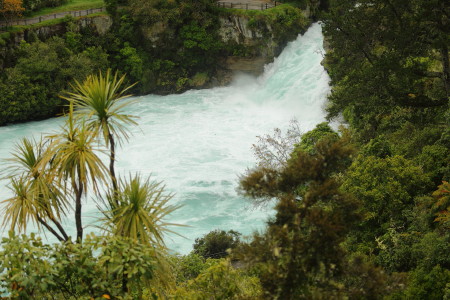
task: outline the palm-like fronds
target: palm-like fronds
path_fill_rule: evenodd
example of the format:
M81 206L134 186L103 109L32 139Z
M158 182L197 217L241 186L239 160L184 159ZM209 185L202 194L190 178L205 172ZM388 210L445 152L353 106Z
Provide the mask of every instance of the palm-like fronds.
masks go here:
M85 126L75 126L73 118L69 116L65 127L62 128L62 133L51 137L53 141L49 147L50 150L45 158L45 162L51 162L52 168L52 173L59 183L69 179L72 184L81 185L87 188L89 181L97 192L98 184L105 181L105 177L107 173L107 169L96 152L102 152L102 150L95 147L95 134Z
M39 177L38 169L36 168L41 159L44 146L42 140L38 142L27 138L23 138L20 143L16 144L14 151L12 154L14 157L8 160L12 166L11 173L28 173L29 176L34 177Z
M120 143L122 138L128 139L128 132L127 125L138 125L134 120L136 117L123 113L124 108L132 103L132 101L120 101L130 96L125 94L133 85L122 88L125 80L125 74L119 78L117 71L112 77L110 68L104 76L101 71L98 75L90 75L81 83L75 80L75 85L71 85L74 91L61 98L68 100L72 108L72 104L75 109L75 113L78 118L83 120L85 126L91 131L103 137L105 145L110 148L110 162L109 169L114 191L118 189L114 166L115 162L115 145L116 141Z
M39 224L37 218L38 205L35 200L30 191L29 192L30 186L24 177L20 177L16 178L12 177L9 189L13 192L14 196L1 202L4 206L2 210L3 220L2 227L6 227L9 223L11 231L17 228L20 233L25 231L30 220L37 225Z
M125 94L135 84L122 88L125 80L125 75L119 77L117 72L112 76L109 68L104 76L101 71L98 75L90 75L81 83L77 81L71 86L75 91L61 97L74 104L75 112L76 115L86 120L86 126L94 132L101 133L107 146L109 145L109 135L111 134L117 137L119 142L121 137L128 138L128 134L126 125L136 125L135 117L124 113L124 108L132 103L132 101L119 101L131 96Z
M94 148L96 134L90 130L82 123L76 127L73 117L73 104L71 104L66 126L62 128L63 133L51 137L52 141L46 156L42 160L44 164L50 164L52 177L54 181L59 182L64 185L66 189L70 188L75 197L75 219L77 231L77 241L81 243L83 236L83 231L81 215L81 210L82 206L81 199L87 190L90 183L96 192L98 192L98 184L104 182L108 170L96 153L102 150ZM68 186L64 183L69 182Z
M59 219L66 214L69 205L67 199L61 191L59 186L53 182L48 173L48 165L42 163L43 157L45 156L48 149L42 139L38 141L31 139L24 138L14 147L13 158L6 161L9 163L9 178L11 182L10 188L15 196L3 201L6 205L3 211L5 216L3 224L3 228L9 222L12 229L17 228L19 231L26 230L28 219L37 224L39 230L41 224L47 226L46 221L51 220L55 225L60 226Z
M105 203L106 209L101 209L105 217L107 229L113 234L128 237L143 243L157 245L164 247L163 234L167 232L175 233L167 227L172 225L179 226L181 225L166 222L162 220L180 206L174 205L169 205L168 202L174 196L171 194L165 194L163 185L158 182L150 181L150 177L143 181L137 174L133 178L130 174L129 181L120 180L120 188L117 194L109 194L106 198ZM113 199L118 199L118 201L113 201Z

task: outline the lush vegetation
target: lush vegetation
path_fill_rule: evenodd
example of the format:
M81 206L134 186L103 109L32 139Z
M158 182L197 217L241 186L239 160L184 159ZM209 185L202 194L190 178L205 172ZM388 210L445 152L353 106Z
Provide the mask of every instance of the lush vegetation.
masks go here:
M285 134L279 130L262 137L254 149L258 164L240 177L240 191L259 205L275 200L276 213L263 231L243 240L237 232L216 230L196 239L193 251L184 257L167 254L162 233L168 229L162 218L176 208L168 204L172 195L163 193L160 185L132 174L126 179L116 177L114 169L115 145L126 138L125 124L134 125L133 117L120 112L125 102L116 102L132 89L143 92L155 89L168 93L175 82L177 91L207 78L222 53L250 53L230 44L224 45L217 37L218 11L208 1L153 1L133 0L121 2L111 0L106 3L115 20L112 31L99 39L89 32L70 30L63 37L25 42L11 55L0 85L0 102L5 123L12 114L19 119L30 110L35 113L55 109L58 91L68 90L62 98L69 100L67 123L60 133L38 141L24 140L15 147L10 186L16 196L6 200L5 223L22 232L31 221L62 241L56 246L45 245L36 237L18 236L12 232L2 241L0 286L14 297L64 298L185 299L450 299L450 153L449 104L450 68L448 52L449 12L444 0L375 0L329 1L313 7L321 9L328 49L324 63L331 77L333 90L329 97L328 119L343 118L347 125L336 132L326 123L321 123L312 131L302 134L296 124ZM80 199L90 186L96 193L100 184L109 186L107 194L94 193L104 217L99 221L106 234L98 237L83 234ZM282 30L297 19L295 11L282 7L272 13L247 12L251 26L266 22L282 22L275 30ZM60 223L61 217L73 213L77 228L75 244ZM124 77L107 71L85 77L95 69L109 66L128 72L132 82L140 80L139 84L130 87ZM101 162L98 148L109 156L109 168ZM79 78L71 87L66 83L73 78ZM171 44L165 49L152 46ZM153 66L143 71L142 64Z
M15 146L13 156L8 162L10 167L2 175L9 180L13 197L3 200L3 227L10 227L9 237L3 240L2 260L0 264L2 285L12 296L22 298L34 297L43 299L57 296L61 298L99 297L104 294L118 296L142 295L144 286L155 276L155 281L166 282L168 263L163 235L170 224L164 222L164 217L178 207L168 204L172 196L165 193L161 184L131 174L128 179L118 179L114 171L115 144L127 138L128 125L135 125L134 117L123 113L123 109L133 102L124 100L126 91L132 86L124 86L125 77L108 71L94 75L90 75L82 82L75 81L74 92L62 96L67 102L68 111L66 122L59 132L37 140L25 138ZM106 233L104 237L89 236L85 239L82 212L82 199L88 191L92 191L103 217L99 219L101 229ZM23 233L32 222L41 231L46 230L62 243L54 247L42 244L39 238L14 235L14 230ZM75 221L76 235L73 240L61 219L72 214ZM103 162L101 156L107 152L110 159L109 169Z
M36 17L44 15L57 13L62 12L84 10L94 8L99 8L105 5L103 0L53 0L47 1L43 6L42 3L46 1L41 2L40 7L34 4L35 8L33 9L27 9L25 15L31 17ZM26 1L24 1L24 5L26 9ZM34 2L30 1L28 2Z
M2 0L0 3L0 16L6 19L11 15L16 18L21 16L30 17L42 16L43 15L61 12L73 11L86 9L103 7L104 3L103 0L22 0Z
M197 238L193 246L193 253L201 256L205 258L222 258L228 256L229 252L240 244L240 233L235 231L231 230L227 232L223 230L214 230L200 238Z
M105 34L99 35L93 26L80 27L78 20L69 17L55 22L62 34L44 39L36 34L42 26L15 26L7 33L0 35L0 45L5 50L0 56L0 67L3 71L0 77L0 125L4 124L48 117L61 112L63 101L57 96L62 92L72 90L68 83L73 80L83 80L87 75L110 67L128 75L129 82L138 82L131 91L138 94L183 92L187 89L207 86L216 79L217 72L221 70L220 62L230 55L247 56L260 55L263 46L273 36L281 51L282 46L307 27L307 22L299 10L287 4L262 13L248 12L244 14L250 21L251 27L262 32L264 36L250 46L245 46L234 41L224 41L219 35L219 16L226 17L236 12L217 8L214 1L207 0L201 1L180 0L176 1L106 1L106 6L113 20L113 24ZM17 48L10 44L14 37L25 32L26 40ZM67 4L76 5L75 1Z
M260 204L276 197L276 216L268 222L266 231L255 235L232 254L243 262L260 278L264 297L274 299L320 299L324 298L387 299L445 299L449 297L450 276L449 188L450 167L449 118L449 96L450 72L448 50L448 8L443 1L418 1L329 1L329 10L322 15L328 49L324 63L331 77L333 90L329 97L328 118L344 118L349 127L336 133L325 123L302 136L293 127L285 137L278 131L261 139L261 143L254 148L259 164L240 179L242 192Z
M23 2L22 0L23 7L25 10L25 15L29 15L33 12L41 10L48 7L56 7L61 6L67 4L68 0L24 0Z

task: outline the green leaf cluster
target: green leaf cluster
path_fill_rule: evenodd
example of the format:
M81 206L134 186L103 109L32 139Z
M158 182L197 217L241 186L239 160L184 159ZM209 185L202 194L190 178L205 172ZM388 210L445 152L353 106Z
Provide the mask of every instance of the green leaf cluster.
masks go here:
M65 39L56 36L45 42L37 41L30 43L23 42L16 53L14 66L5 69L0 78L0 125L22 121L43 119L61 112L63 104L62 100L57 96L61 91L69 89L68 83L74 79L81 80L94 71L107 67L106 55L99 47L87 47L79 53L79 43L81 36L74 34L67 34Z
M9 292L12 297L22 299L104 299L106 294L111 299L130 299L122 289L123 278L127 278L129 289L133 291L140 291L153 276L155 267L155 252L153 247L135 242L121 237L100 237L93 235L87 236L83 244L74 244L70 242L52 245L43 244L42 240L35 236L18 236L10 231L9 237L3 238L0 265L1 272L0 279L0 287Z
M227 256L229 251L238 246L240 242L240 233L232 230L226 231L217 229L217 230L212 231L200 238L197 238L193 246L193 253L201 256L205 258L222 258Z

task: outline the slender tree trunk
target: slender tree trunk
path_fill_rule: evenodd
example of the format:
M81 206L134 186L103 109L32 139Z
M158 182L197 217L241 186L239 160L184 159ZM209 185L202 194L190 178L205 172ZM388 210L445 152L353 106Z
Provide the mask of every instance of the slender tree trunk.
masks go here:
M49 224L38 215L37 214L37 218L40 223L45 227L61 242L65 241Z
M54 223L64 238L66 242L67 240L68 242L69 238L61 224L54 218L49 216L50 220Z
M115 173L115 165L114 167L115 161L115 142L114 138L112 134L108 132L108 137L110 145L110 163L109 167L112 181L112 183L114 190L117 190L117 181Z
M78 188L75 183L74 189L76 194L75 215L75 217L77 233L77 243L81 243L82 241L83 236L83 232L81 216L81 212L82 206L81 201L83 190L83 186L81 178L81 176L78 172Z
M114 194L114 200L116 205L118 205L117 195L118 193L118 188L117 179L115 173L115 141L113 135L113 134L108 131L108 137L110 145L110 163L109 167L112 183Z

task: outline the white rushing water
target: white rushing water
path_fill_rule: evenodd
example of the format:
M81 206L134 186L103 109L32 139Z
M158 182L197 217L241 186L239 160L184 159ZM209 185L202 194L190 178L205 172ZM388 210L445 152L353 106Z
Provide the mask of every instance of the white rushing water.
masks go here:
M164 181L167 190L176 193L173 202L184 206L170 216L170 221L190 226L174 229L186 238L171 235L167 240L168 246L175 251L185 253L190 251L195 238L215 229L234 230L247 234L263 228L264 222L272 212L270 208L264 210L252 208L251 204L236 193L237 176L256 163L250 147L257 141L257 136L271 133L274 128L287 128L291 119L296 118L304 132L313 128L318 123L324 121L323 108L329 88L328 84L329 78L320 63L322 59L322 37L320 25L314 24L305 34L289 44L274 62L266 67L264 74L258 78L239 75L231 86L204 90L194 90L178 95L160 96L150 95L140 97L129 113L139 116L139 127L133 128L133 135L117 154L117 166L121 176L136 172L146 175L152 174L153 180ZM13 146L20 138L52 133L63 123L61 117L50 120L0 127L0 160L9 157ZM95 203L89 197L82 208L86 224L98 214ZM0 201L10 196L4 182L0 182ZM64 222L75 234L74 221L69 219ZM93 227L88 227L84 232L97 231Z

